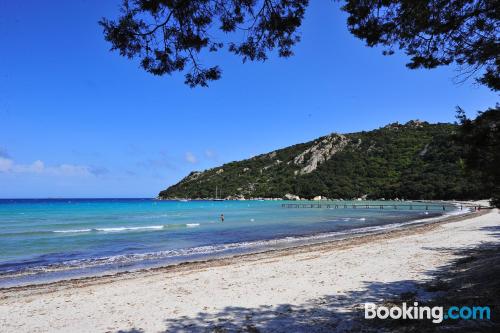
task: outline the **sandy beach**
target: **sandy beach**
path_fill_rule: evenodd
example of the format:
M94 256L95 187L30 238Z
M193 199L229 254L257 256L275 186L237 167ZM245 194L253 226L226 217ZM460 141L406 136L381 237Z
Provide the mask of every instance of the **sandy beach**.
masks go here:
M426 225L352 239L255 254L96 278L90 278L44 285L13 288L0 290L0 332L187 332L206 331L223 332L241 331L252 332L328 332L355 330L355 320L362 302L369 301L381 301L396 294L415 289L416 283L431 279L433 273L456 258L455 250L475 246L482 243L500 241L490 230L500 227L500 216L497 208Z

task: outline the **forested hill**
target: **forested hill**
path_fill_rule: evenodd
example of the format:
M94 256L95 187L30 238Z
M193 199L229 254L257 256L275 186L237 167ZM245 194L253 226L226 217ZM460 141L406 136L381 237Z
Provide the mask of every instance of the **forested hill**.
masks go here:
M376 130L345 134L331 134L306 143L299 144L241 161L228 163L215 168L200 172L192 172L178 183L160 192L159 197L163 199L172 198L214 198L216 186L225 198L275 197L281 198L288 194L298 195L302 198L311 198L319 195L329 198L359 198L452 199L478 198L480 190L474 176L466 173L460 155L461 148L453 139L458 126L446 123L434 124L417 121L411 121L403 125L395 123Z

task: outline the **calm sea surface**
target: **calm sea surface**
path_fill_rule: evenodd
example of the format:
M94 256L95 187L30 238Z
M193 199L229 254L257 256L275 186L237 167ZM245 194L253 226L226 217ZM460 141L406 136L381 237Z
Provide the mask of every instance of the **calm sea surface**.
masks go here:
M0 287L50 281L81 276L88 276L182 262L283 247L333 238L340 238L355 234L370 232L444 214L441 206L430 206L428 213L422 210L364 209L287 209L280 206L285 201L158 201L150 199L58 199L34 200L0 200ZM219 215L224 213L225 221L220 223ZM447 206L447 214L453 210L452 206Z

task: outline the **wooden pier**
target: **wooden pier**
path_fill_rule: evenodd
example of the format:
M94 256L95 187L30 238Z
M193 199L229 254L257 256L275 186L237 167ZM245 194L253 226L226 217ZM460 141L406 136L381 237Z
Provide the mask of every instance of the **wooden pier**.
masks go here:
M338 209L378 209L382 210L386 209L401 210L441 210L445 211L452 208L451 206L434 204L417 204L413 203L397 204L361 204L327 203L284 203L281 208L315 208ZM464 206L460 206L461 211Z

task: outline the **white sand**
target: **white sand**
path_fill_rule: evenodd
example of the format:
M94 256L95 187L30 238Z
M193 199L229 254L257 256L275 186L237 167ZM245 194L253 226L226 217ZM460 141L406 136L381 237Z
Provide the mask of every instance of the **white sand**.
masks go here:
M497 209L487 214L464 220L358 240L248 256L176 268L134 273L113 277L61 283L35 288L20 288L0 291L0 332L114 332L122 330L129 332L193 331L211 321L211 325L230 328L237 324L252 333L254 325L263 331L279 330L302 331L304 325L330 325L331 331L342 331L347 325L347 319L342 314L367 299L378 300L393 292L400 292L412 287L414 282L430 278L430 272L456 257L447 249L466 247L489 241L498 241L486 227L500 226L500 216ZM337 317L335 324L318 323L326 317L319 309L323 304L328 307L331 318Z

